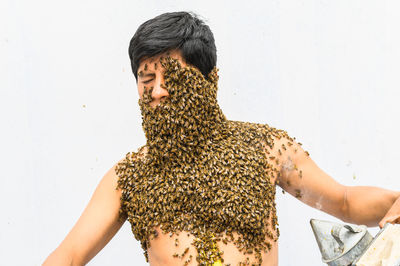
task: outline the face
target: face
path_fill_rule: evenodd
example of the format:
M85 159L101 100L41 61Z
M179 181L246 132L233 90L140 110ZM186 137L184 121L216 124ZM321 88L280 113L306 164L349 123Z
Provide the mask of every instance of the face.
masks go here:
M152 101L148 104L154 109L160 102L164 100L169 96L168 91L160 86L164 84L164 69L159 61L160 57L164 57L169 56L179 61L183 68L187 65L184 60L179 50L173 50L153 57L141 60L137 73L138 73L138 80L137 84L139 97L142 99L144 91L149 89L153 86L152 97Z

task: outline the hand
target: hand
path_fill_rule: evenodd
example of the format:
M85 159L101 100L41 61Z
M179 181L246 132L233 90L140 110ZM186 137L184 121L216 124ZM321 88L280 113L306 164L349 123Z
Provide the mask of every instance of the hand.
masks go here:
M386 223L400 223L400 196L394 203L391 207L386 214L379 223L379 227L382 228L383 228Z

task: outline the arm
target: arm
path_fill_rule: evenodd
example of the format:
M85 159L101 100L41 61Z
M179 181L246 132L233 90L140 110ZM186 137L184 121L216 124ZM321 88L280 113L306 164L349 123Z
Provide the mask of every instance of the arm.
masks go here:
M400 197L400 193L393 191L376 187L358 186L353 187L347 187L347 196L346 205L348 221L358 224L364 224L370 226L377 226L378 224L392 206L396 199Z
M364 224L368 226L377 226L396 200L400 195L400 193L376 187L370 187L356 186L352 187L342 185L337 182L330 176L318 167L303 149L300 144L294 141L292 146L288 146L289 139L283 137L280 139L274 139L275 143L272 152L280 161L279 165L274 162L276 168L280 170L276 181L280 187L303 202L312 207L316 208L347 222L358 224ZM286 150L282 149L282 144L286 145ZM281 153L277 150L280 149Z
M68 265L72 266L79 265L85 265L109 242L121 227L125 221L118 221L119 214L121 190L116 190L118 177L115 172L115 164L104 176L99 183L87 206L74 226L62 242L48 257L43 264L43 266L60 265Z

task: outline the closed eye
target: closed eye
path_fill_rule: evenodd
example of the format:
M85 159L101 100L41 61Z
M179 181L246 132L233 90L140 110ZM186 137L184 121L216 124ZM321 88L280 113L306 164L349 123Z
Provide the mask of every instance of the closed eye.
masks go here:
M150 82L151 81L153 80L151 79L152 80L142 81L142 83L146 84Z

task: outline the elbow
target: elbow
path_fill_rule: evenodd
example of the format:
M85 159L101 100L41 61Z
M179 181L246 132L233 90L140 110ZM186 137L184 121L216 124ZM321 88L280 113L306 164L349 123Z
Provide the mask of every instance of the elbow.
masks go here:
M347 186L344 186L341 203L340 213L338 218L345 222L351 222L350 212L349 197L349 190Z

